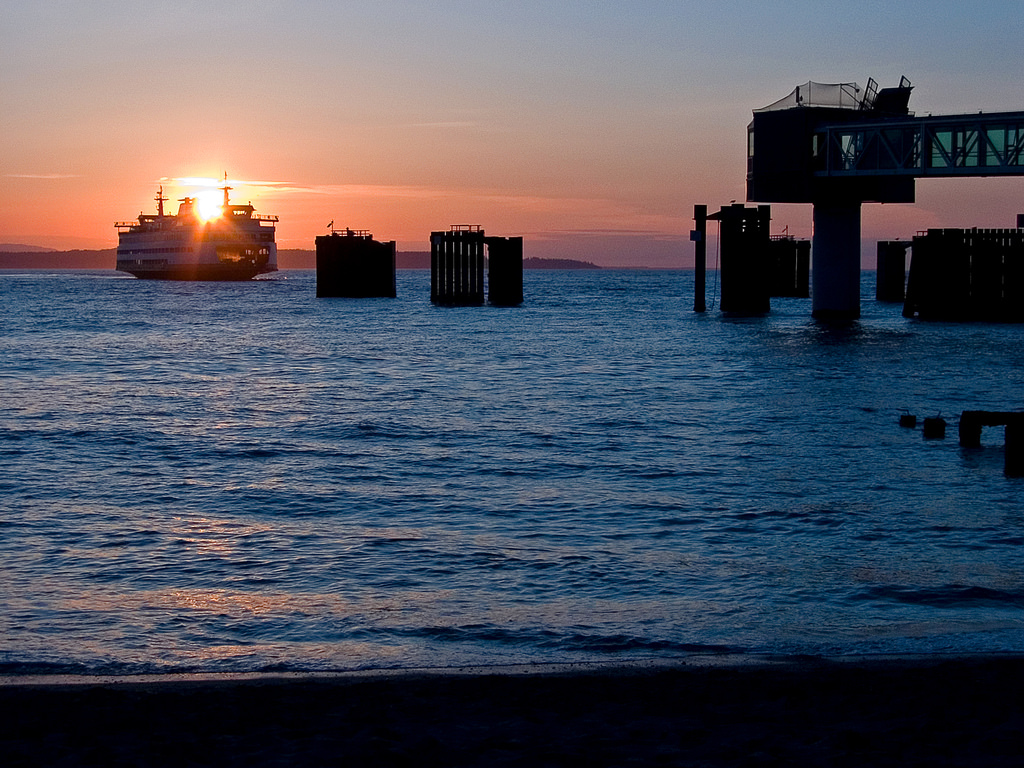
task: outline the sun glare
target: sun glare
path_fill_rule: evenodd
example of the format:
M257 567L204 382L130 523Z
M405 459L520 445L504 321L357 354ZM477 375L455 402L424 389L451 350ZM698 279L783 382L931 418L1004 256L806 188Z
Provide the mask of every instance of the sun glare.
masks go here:
M208 190L200 192L196 195L196 211L199 217L205 221L209 221L220 216L222 212L223 195L221 191L217 190Z

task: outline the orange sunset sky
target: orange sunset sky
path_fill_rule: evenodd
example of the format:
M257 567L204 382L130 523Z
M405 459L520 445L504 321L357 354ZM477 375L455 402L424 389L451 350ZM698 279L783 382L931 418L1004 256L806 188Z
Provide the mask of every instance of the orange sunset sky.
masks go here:
M9 0L0 32L0 242L64 248L110 248L117 244L113 223L153 211L158 184L172 200L201 191L196 179L230 177L233 202L252 201L259 213L279 215L278 247L309 248L331 221L398 242L400 250L428 250L429 232L456 223L482 224L490 234L526 236L526 256L583 258L604 265L671 267L691 264L690 221L695 202L716 207L745 197L745 132L752 110L774 101L805 81L896 84L903 73L916 85L910 108L920 114L1024 109L1018 66L1024 19L1017 2L720 2L332 2L61 2ZM1024 179L919 180L916 205L864 205L864 240L899 237L933 226L1012 226L1023 208ZM810 237L810 206L774 206L773 229Z

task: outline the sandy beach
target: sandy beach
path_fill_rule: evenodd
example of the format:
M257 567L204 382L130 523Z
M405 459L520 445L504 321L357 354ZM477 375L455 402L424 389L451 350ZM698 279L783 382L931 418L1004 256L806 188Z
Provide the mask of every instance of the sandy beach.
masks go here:
M680 765L1019 766L1024 748L1024 658L929 658L863 660L788 659L702 662L622 667L544 667L281 676L155 677L124 679L7 678L0 687L0 705L4 712L0 749L5 765L253 766L387 765L444 766Z

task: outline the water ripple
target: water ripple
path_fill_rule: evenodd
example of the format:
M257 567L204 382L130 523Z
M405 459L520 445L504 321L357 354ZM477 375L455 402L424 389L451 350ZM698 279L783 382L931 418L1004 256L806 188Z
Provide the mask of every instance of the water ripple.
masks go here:
M727 651L834 653L1024 650L1021 482L1003 477L1001 435L970 451L897 427L901 408L925 414L1012 407L1024 385L1024 352L1015 326L930 324L904 320L895 306L877 304L865 283L862 321L841 329L810 320L806 302L781 298L767 318L729 320L690 312L689 272L529 273L526 304L513 310L431 307L424 272L401 273L396 301L316 301L312 272L251 284L161 284L79 272L1 279L0 407L0 671L103 672L319 669L673 656Z

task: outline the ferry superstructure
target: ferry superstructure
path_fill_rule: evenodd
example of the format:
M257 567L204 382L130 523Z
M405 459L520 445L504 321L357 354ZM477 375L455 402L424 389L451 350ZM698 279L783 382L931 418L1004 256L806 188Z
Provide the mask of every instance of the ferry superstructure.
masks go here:
M253 205L232 205L229 199L229 188L225 178L223 204L206 217L201 216L197 198L187 197L180 200L177 214L165 214L163 188L158 189L156 214L140 214L136 221L116 222L118 241L116 269L143 279L247 281L257 275L277 270L277 251L275 239L277 216L256 214Z

